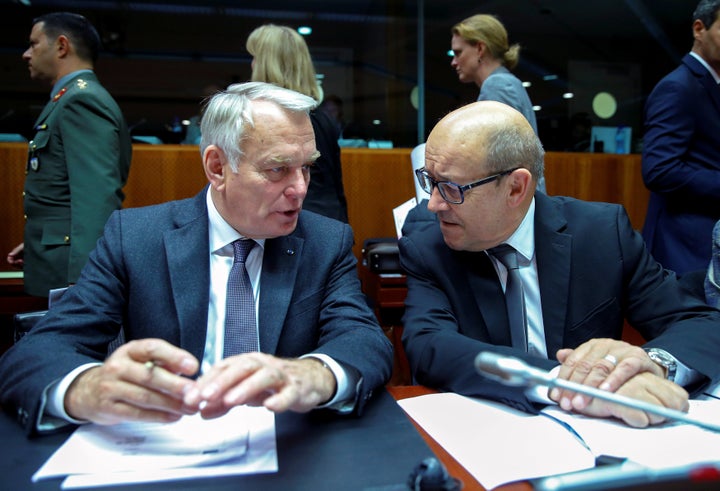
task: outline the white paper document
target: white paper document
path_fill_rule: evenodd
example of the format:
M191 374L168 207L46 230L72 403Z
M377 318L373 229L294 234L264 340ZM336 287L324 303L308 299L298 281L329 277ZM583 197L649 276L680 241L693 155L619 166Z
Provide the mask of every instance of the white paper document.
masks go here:
M242 406L235 408L219 419L204 420L199 415L187 416L174 423L126 423L108 426L90 424L79 427L33 476L33 482L44 478L68 476L61 486L66 489L126 483L145 482L215 476L274 472L278 470L274 420L274 414L266 409Z
M668 422L664 424L640 429L630 427L617 420L592 418L566 412L556 406L549 406L543 411L570 424L579 434L596 455L607 455L626 458L645 467L656 469L663 469L671 467L680 467L695 464L720 462L720 434L690 424L678 422ZM689 414L697 419L710 422L720 422L720 401L700 400L691 400Z
M720 462L720 434L684 423L668 423L643 429L633 428L615 420L591 418L565 412L556 406L547 406L540 415L530 415L492 401L469 398L450 393L439 393L400 400L397 404L486 488L491 489L506 483L593 468L596 456L607 455L624 458L651 469L675 468L695 464ZM720 401L692 400L689 415L707 421L720 423Z
M571 432L564 429L556 422L547 417L529 415L495 402L477 400L450 393L440 393L399 400L398 403L406 412L415 421L488 490L504 483L589 468L594 465L594 455L582 445Z
M416 198L412 198L407 201L393 209L393 216L396 228L396 232L398 239L402 236L402 228L404 224L407 214L418 204Z

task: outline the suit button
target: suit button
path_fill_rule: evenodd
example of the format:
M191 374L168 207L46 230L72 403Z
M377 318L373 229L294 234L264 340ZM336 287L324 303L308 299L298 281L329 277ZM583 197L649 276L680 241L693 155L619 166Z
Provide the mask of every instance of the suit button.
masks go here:
M18 411L17 418L20 424L24 425L27 423L29 416L28 412L21 408L19 408Z
M26 222L28 218L26 214L24 214L23 217Z
M64 239L63 239L65 243L69 243L70 241L70 237L68 236L64 236Z

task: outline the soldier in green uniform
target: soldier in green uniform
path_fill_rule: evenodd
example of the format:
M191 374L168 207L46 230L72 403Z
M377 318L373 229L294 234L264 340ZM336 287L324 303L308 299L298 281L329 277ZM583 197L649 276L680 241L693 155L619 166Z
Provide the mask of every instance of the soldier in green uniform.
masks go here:
M31 78L52 83L51 98L37 119L29 148L24 195L25 222L24 241L10 252L7 259L11 265L24 269L25 292L35 296L47 296L50 289L68 286L76 281L111 212L121 207L124 196L122 190L128 178L132 149L130 136L122 112L113 98L100 84L93 70L100 46L98 33L89 21L80 15L62 12L47 14L33 20L29 47L22 56L28 63Z

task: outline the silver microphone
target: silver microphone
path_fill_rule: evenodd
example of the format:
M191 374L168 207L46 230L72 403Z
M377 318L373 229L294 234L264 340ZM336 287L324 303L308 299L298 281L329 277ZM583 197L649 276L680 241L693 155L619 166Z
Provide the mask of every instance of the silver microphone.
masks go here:
M475 368L481 374L489 377L506 385L519 386L528 386L543 385L549 388L558 387L646 412L662 416L668 419L680 421L698 426L716 432L720 432L720 425L692 418L683 412L631 398L625 396L551 376L549 373L530 366L520 359L489 352L480 352L475 359Z

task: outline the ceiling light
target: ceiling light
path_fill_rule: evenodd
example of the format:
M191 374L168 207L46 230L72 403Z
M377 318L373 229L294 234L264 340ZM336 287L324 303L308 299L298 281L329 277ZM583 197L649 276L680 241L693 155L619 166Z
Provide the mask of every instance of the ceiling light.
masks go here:
M302 26L297 29L298 33L304 36L307 36L311 34L312 32L312 28L308 26Z
M565 92L562 97L565 99L572 99L574 96L575 95L571 92Z

